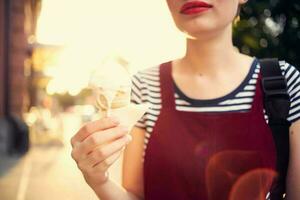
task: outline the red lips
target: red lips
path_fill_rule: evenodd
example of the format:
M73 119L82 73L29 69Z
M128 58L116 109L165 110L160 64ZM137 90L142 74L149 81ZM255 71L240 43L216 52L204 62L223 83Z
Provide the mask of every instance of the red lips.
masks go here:
M180 13L183 14L188 15L197 14L208 10L213 7L213 6L205 2L201 1L191 1L193 2L188 2L184 4L181 8Z

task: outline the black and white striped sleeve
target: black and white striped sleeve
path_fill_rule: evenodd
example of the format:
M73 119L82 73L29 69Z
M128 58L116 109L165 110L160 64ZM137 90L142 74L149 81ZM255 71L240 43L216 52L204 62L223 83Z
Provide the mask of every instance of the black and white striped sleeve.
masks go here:
M137 74L132 77L131 95L131 103L138 104L144 103L144 98L142 94L142 81L139 76L138 74ZM145 129L146 128L145 124L145 120L144 115L135 125L136 127Z
M290 97L290 101L291 101L289 113L288 120L289 121L292 123L300 119L300 75L299 71L295 67L288 63L284 61L280 61L281 70L287 81L288 93Z

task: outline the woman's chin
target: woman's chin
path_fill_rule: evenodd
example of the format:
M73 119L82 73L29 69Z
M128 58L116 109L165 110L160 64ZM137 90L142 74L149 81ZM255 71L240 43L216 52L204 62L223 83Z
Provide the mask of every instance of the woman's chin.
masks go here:
M194 40L206 39L211 36L211 35L215 33L215 31L207 29L196 29L198 30L190 31L192 30L187 31L187 30L182 31L182 32L187 39Z
M200 39L206 39L219 33L228 28L231 28L231 24L218 25L214 25L213 23L209 24L189 24L188 26L180 27L180 31L184 34L187 39L191 39L195 40Z

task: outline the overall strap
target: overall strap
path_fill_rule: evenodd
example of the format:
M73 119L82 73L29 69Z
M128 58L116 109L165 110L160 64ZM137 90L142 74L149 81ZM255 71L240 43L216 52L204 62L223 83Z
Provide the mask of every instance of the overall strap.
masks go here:
M278 177L275 184L273 185L270 196L272 200L277 200L282 199L285 194L286 188L285 184L289 159L289 128L290 124L287 119L289 113L290 103L290 98L287 92L287 83L285 78L282 74L279 63L278 59L272 58L274 59L264 59L260 60L261 71L262 79L261 78L264 97L264 107L269 118L269 125L272 131L273 137L275 142L277 154L277 167Z
M160 86L161 92L162 108L165 109L171 110L175 110L176 105L175 101L174 90L174 85L172 75L172 62L170 61L160 65Z
M260 60L262 80L262 84L264 93L265 101L265 108L268 115L270 119L275 120L280 120L280 121L284 120L288 117L290 104L290 100L289 96L287 92L287 83L285 77L282 75L278 60L279 59L264 59Z

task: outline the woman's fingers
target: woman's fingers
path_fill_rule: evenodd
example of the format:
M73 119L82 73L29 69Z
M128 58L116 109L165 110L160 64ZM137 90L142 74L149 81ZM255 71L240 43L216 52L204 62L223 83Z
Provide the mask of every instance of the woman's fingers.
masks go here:
M105 144L122 137L128 133L128 129L127 128L122 126L118 126L118 127L111 128L103 131L97 132L89 136L82 142L76 147L76 151L79 151L82 155L86 154L90 154L95 149L99 146L105 145Z
M129 143L131 139L131 135L126 135L108 144L106 144L95 149L84 159L79 163L78 162L80 168L85 169L89 169L93 168L103 162L102 166L103 165L109 167L109 165L107 165L116 159L109 158L112 156L113 158L117 157L115 154L119 153L124 149L125 145Z
M121 126L120 127L118 122L112 118L106 118L93 122L89 123L82 127L72 139L71 142L73 148L71 155L76 162L78 167L82 172L87 182L97 182L97 184L103 184L107 179L107 168L117 160L121 153L121 152L130 141L131 140L131 136L127 134L129 130L125 127Z
M125 148L125 146L118 151L113 154L106 159L94 166L92 170L97 171L104 171L108 170L109 167L116 162L116 160L120 157L122 153Z
M95 132L104 130L115 127L118 125L119 125L119 121L115 118L111 117L109 118L105 118L91 122L90 122L85 125L77 132L75 136L72 137L71 142L72 147L73 147L84 140L89 136Z

